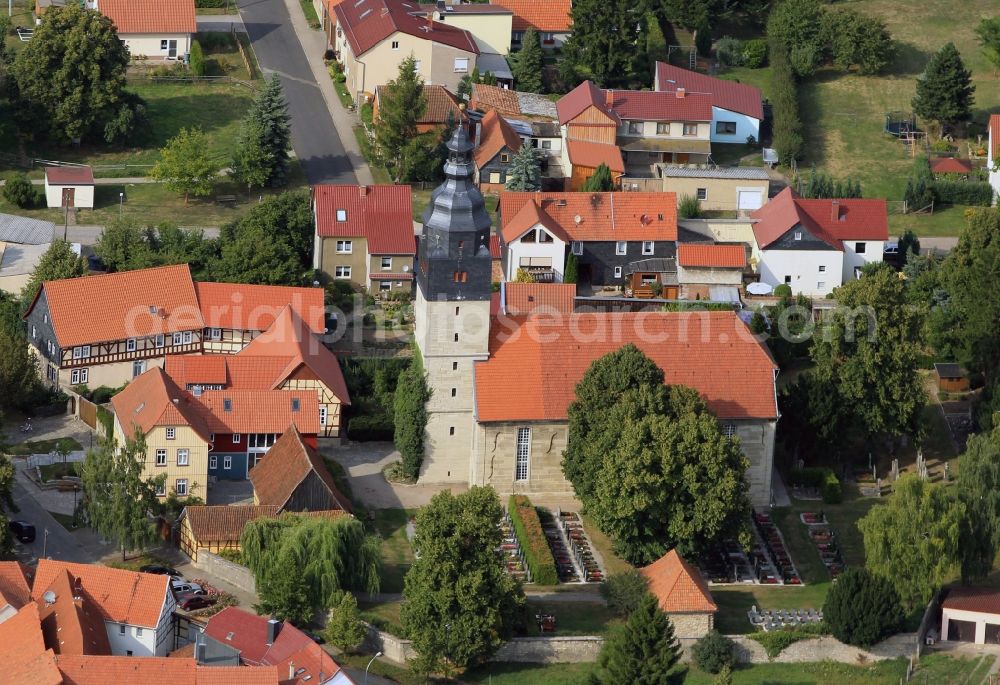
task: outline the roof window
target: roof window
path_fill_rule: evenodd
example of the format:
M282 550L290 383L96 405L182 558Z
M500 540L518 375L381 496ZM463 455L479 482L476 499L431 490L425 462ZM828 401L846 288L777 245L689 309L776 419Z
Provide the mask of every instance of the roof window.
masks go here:
M345 222L347 219L347 214L346 209L336 209L336 220L339 222Z
M291 408L293 412L298 412L300 409L300 402L299 398L292 398L291 403Z
M223 403L223 408L225 412L232 412L232 400L229 398L224 398Z

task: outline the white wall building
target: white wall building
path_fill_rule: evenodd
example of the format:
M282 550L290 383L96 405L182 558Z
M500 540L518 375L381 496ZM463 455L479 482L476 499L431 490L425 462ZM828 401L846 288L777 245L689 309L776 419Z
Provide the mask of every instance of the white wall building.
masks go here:
M683 87L688 93L707 93L711 95L712 106L711 143L744 144L751 135L755 140L760 141L760 125L764 118L761 93L759 89L733 81L713 77L657 61L655 70L654 91L673 91Z
M995 589L971 587L957 587L949 590L941 605L942 615L940 636L942 640L956 642L971 642L977 644L1000 644L1000 594Z
M996 205L1000 194L1000 159L1000 114L992 114L989 120L987 154L987 167L989 171L989 182L994 191L993 205Z
M85 208L92 209L94 205L94 198L95 184L92 168L88 166L76 167L45 167L45 190L46 204L48 208Z
M197 30L195 15L194 0L96 0L96 9L114 21L119 38L126 44L133 60L183 60L190 52L192 36Z

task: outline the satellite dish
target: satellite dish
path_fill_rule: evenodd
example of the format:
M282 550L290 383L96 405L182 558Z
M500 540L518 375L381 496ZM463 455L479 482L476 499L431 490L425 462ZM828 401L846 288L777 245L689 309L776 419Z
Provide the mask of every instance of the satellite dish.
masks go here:
M578 224L582 223L583 218L579 215L575 215L574 217L574 221L577 225Z
M43 595L43 599L46 603L48 605L54 604L57 598L55 593L51 590L47 590Z
M410 268L409 265L404 265L403 268L403 272L405 273L409 272Z

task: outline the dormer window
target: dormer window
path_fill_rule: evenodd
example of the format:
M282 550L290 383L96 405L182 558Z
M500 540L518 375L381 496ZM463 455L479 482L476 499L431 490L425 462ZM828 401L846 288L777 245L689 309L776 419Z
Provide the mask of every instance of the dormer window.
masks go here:
M802 240L802 232L797 230L794 234L794 240L798 241Z
M223 403L223 408L224 412L232 412L232 400L229 398L224 398Z
M336 209L336 221L341 222L347 222L347 214L346 209Z

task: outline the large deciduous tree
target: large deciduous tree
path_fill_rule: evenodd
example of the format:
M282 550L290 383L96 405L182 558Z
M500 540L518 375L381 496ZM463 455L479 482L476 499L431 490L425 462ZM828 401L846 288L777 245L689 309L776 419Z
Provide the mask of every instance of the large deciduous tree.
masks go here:
M962 532L966 513L965 506L943 486L931 484L912 474L902 476L895 484L895 490L886 502L875 506L856 524L863 535L866 565L871 572L884 578L895 587L905 607L910 610L924 605L941 585L954 575L960 564Z
M637 27L641 22L642 10L641 6L626 0L577 0L573 5L571 11L573 30L564 47L564 58L561 64L562 76L568 83L575 84L584 79L590 79L603 87L627 84L636 71L636 62L643 52L639 45L644 44L642 33Z
M84 139L97 138L110 142L127 138L141 119L144 107L140 99L125 91L126 69L130 59L128 49L119 39L111 20L97 11L84 9L80 3L68 3L62 7L53 7L45 15L30 41L19 52L10 70L15 91L14 98L23 128L37 133L43 131L49 139L65 143Z
M876 74L887 66L893 58L895 50L891 35L885 23L881 18L865 15L850 9L836 11L826 11L823 20L823 27L834 63L845 72L857 64L860 74Z
M984 432L970 437L965 452L960 456L958 476L958 494L966 509L966 524L962 544L962 576L965 581L986 576L992 569L994 560L1000 548L1000 427L988 432Z
M994 69L1000 71L1000 16L983 19L976 28L975 32L978 40L988 61L993 65Z
M687 669L679 663L681 651L670 619L659 606L657 598L648 593L645 598L630 615L624 625L614 628L598 658L598 666L589 678L590 685L617 685L623 683L634 685L680 685L685 681Z
M198 197L208 196L212 193L222 165L210 154L207 137L200 128L183 129L160 150L160 159L151 171L151 178L164 182L168 189L183 195L186 207L192 194Z
M915 96L912 101L914 112L921 118L937 122L942 128L942 132L950 126L958 122L968 120L971 116L971 109L974 102L975 85L971 82L971 72L966 68L960 55L954 44L949 42L938 51L929 61L922 76L917 82Z
M425 156L424 139L418 136L417 122L426 110L427 100L423 90L423 81L417 72L415 60L411 54L400 63L398 75L381 89L380 104L377 121L374 125L374 136L372 151L378 163L387 169L394 182L399 183L407 179L415 165Z
M786 48L792 68L797 76L810 76L823 60L823 37L822 32L824 9L818 0L782 0L775 4L770 13L767 25L767 36Z
M414 667L423 672L448 672L482 662L495 652L512 634L514 628L523 617L524 597L518 582L507 573L502 559L497 553L501 540L499 524L502 513L500 501L492 488L475 487L456 496L449 491L439 493L417 514L414 546L420 554L405 577L404 603L401 612L403 626L419 656Z
M542 48L538 32L533 28L528 28L524 33L522 38L521 49L512 56L513 67L512 71L515 79L515 84L518 90L535 93L543 93L543 83L542 76L544 64L544 52Z
M882 577L874 575L864 568L854 567L848 569L837 578L837 582L831 587L823 607L824 619L835 637L845 643L860 647L867 648L893 634L903 620L903 613L898 592L890 582Z
M40 288L43 281L57 280L77 277L85 275L86 269L83 259L72 248L66 241L56 240L50 245L37 264L21 293L21 298L25 308L31 303Z

